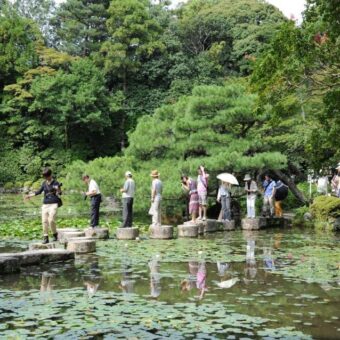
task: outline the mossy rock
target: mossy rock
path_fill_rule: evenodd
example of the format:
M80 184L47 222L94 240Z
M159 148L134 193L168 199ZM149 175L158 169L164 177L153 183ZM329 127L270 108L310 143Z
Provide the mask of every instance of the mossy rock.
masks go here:
M311 206L311 212L314 218L319 221L328 221L333 222L336 218L340 217L340 199L336 197L330 196L320 196L315 198L313 203Z

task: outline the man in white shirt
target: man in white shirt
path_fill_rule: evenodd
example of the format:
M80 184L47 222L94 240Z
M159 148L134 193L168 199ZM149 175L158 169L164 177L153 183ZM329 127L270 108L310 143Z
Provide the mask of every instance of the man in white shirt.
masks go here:
M100 204L102 200L101 193L98 185L94 179L90 179L89 175L84 175L82 178L84 182L88 185L88 191L85 193L86 197L90 197L91 201L91 222L90 224L92 228L100 226L99 225L99 214Z
M125 174L125 182L123 188L119 190L122 192L123 204L123 221L121 227L122 228L131 228L133 223L133 204L135 192L135 183L133 179L132 178L132 174L129 170Z

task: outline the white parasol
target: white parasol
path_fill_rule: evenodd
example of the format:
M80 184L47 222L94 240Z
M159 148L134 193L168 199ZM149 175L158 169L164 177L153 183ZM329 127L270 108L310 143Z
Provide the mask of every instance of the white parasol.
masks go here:
M239 183L235 176L229 173L222 173L218 175L217 178L218 179L224 182L229 183L235 185L239 185Z

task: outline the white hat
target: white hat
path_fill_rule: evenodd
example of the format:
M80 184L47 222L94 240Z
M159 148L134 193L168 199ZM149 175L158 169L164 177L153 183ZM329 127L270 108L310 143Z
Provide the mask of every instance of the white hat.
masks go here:
M339 162L336 168L336 169L340 169L340 162Z
M250 181L251 179L251 178L250 174L246 174L244 178L244 181Z
M125 174L126 177L132 177L132 173L130 171L126 171Z

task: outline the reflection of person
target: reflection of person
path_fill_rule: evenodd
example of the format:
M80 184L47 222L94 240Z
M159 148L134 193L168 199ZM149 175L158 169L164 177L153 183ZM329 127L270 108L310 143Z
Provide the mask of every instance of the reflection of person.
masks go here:
M94 179L90 179L89 175L84 175L82 178L84 182L88 185L88 191L84 194L88 197L90 197L91 201L91 222L90 224L92 228L100 226L99 225L99 216L100 204L102 200L101 193L98 185Z
M48 292L52 292L53 290L53 275L52 275L48 273L44 272L42 273L41 282L40 291L43 293Z
M181 290L184 291L189 291L194 288L198 289L200 294L199 295L199 299L202 299L207 288L206 282L207 274L206 265L205 261L198 262L196 261L190 261L189 264L189 277L181 282Z
M151 297L155 298L159 297L161 293L160 276L160 267L158 259L152 259L148 264L150 271L150 293Z
M134 282L135 282L132 278L133 270L132 272L132 267L127 263L123 263L122 268L122 277L120 287L124 293L130 294L133 293L134 287Z
M124 186L120 191L122 192L123 206L123 221L121 227L121 228L125 228L126 227L131 228L133 223L133 204L135 192L135 183L133 179L132 178L132 174L129 170L125 174L125 181Z
M249 174L246 174L244 178L245 184L245 188L247 200L247 217L250 218L255 218L256 214L255 208L256 200L256 196L258 189L256 182L253 180Z
M218 191L217 197L217 201L222 203L221 204L222 208L221 211L221 215L222 221L230 221L231 219L231 200L230 189L227 182L221 182L221 184Z
M201 165L198 169L197 186L198 193L199 199L199 219L201 219L206 220L207 216L207 200L208 180L209 176L205 171L204 167L202 166Z
M333 191L334 191L336 197L340 198L340 163L336 166L337 173L333 178L331 182Z
M61 193L61 185L52 177L52 173L51 169L47 168L43 171L42 177L45 179L41 186L39 190L31 194L25 196L26 199L29 199L34 196L44 193L44 196L42 208L42 216L43 232L44 236L43 241L44 244L49 243L49 236L48 238L49 228L50 228L52 232L53 236L53 242L57 240L56 222L57 210L59 205L61 201L58 195L62 194Z
M246 255L246 259L245 278L245 283L249 283L248 277L249 275L250 279L254 279L256 277L257 271L255 255L255 239L251 237L247 237Z
M192 217L191 222L196 223L196 219L198 215L199 209L199 199L197 189L197 182L191 178L187 176L181 176L182 183L182 187L189 193L189 199L190 197L189 204L189 213Z
M264 194L263 203L263 214L264 216L268 216L268 211L269 209L269 214L271 218L274 214L274 204L275 198L274 200L275 194L275 183L269 175L265 175L265 180L263 183Z
M275 270L275 265L274 260L272 254L272 249L270 248L265 248L263 249L264 257L264 264L266 269L271 270Z
M229 264L225 262L222 262L218 261L217 264L218 274L220 277L224 277L229 270Z
M99 285L99 283L89 280L85 281L84 283L87 289L88 295L90 298L94 296L98 289Z
M196 261L189 261L188 264L189 271L189 275L187 279L183 280L181 283L181 290L184 291L189 291L197 286L197 278L198 266L198 262Z
M151 203L152 201L151 207L148 214L152 215L152 226L161 226L161 203L162 197L163 185L160 179L159 178L159 173L157 170L153 170L150 175L153 179L152 178L151 197Z

